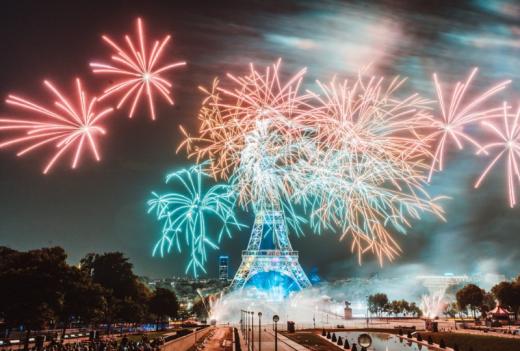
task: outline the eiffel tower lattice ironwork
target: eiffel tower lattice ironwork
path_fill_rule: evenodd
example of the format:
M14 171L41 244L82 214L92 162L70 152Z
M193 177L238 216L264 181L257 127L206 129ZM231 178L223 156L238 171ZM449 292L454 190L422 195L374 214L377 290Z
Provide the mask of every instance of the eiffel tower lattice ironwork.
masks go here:
M298 251L293 250L288 236L284 213L281 211L272 210L274 211L261 211L256 214L254 224L249 241L247 249L242 252L242 262L230 286L231 290L242 289L252 277L261 272L277 272L291 279L299 290L311 286L310 282L298 261Z

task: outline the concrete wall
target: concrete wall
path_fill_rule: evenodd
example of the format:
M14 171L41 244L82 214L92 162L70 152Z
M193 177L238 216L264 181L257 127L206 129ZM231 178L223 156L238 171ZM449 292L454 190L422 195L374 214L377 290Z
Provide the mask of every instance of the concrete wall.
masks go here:
M161 351L185 351L195 344L196 341L201 339L205 337L214 327L209 327L199 330L189 334L166 343L161 347Z

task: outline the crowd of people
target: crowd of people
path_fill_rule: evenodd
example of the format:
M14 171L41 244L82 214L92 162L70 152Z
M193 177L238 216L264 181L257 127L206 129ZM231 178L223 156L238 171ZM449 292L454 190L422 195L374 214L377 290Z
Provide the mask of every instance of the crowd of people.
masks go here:
M164 339L160 338L150 340L145 336L139 341L131 340L124 336L120 341L114 339L106 340L101 339L97 340L86 341L71 343L56 342L52 341L41 348L31 347L31 351L158 351L161 345L164 344ZM3 351L15 351L7 349Z

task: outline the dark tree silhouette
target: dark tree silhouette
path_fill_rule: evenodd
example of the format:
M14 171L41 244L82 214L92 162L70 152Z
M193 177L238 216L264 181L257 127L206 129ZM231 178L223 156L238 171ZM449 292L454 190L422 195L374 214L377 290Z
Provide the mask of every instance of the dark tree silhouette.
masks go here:
M468 308L472 311L474 317L476 318L476 311L481 309L483 305L484 299L484 291L477 286L473 284L468 284L463 288L456 293L456 297L458 305L461 310L464 310Z
M511 309L515 316L516 321L518 318L518 314L520 307L520 276L514 281L505 281L498 284L493 287L492 290L493 295L499 300L500 304L506 307Z
M105 308L103 312L105 322L107 326L107 332L110 333L111 324L118 321L131 322L138 322L143 320L147 314L146 307L146 302L150 294L149 290L139 281L137 276L132 271L133 266L123 254L119 252L113 252L101 254L87 254L81 261L81 269L91 276L93 282L102 286L106 292L105 297L106 301Z
M155 316L156 325L156 329L159 330L159 324L163 322L168 318L177 318L179 309L179 304L176 296L174 292L170 290L163 288L157 288L152 295L149 300L148 305L150 313Z

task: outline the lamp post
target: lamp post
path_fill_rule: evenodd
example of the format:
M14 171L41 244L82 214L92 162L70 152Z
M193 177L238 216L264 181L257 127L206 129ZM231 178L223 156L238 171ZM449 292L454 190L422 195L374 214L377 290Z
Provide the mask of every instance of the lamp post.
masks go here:
M258 324L259 328L258 335L258 351L261 351L261 322L262 312L258 312Z
M242 326L242 333L245 338L246 344L249 345L248 332L248 320L247 311L243 310L241 310L242 318L241 316Z
M367 315L366 319L367 329L369 326L369 296L366 296L367 300L367 308L366 317Z
M251 350L255 349L254 348L254 316L254 311L252 311L250 312L251 318Z
M274 315L273 318L275 333L275 351L278 351L277 346L277 324L279 320L279 316L278 315Z
M246 321L246 327L245 332L247 345L249 350L249 339L250 341L249 334L249 325L248 310L244 311L244 317Z

